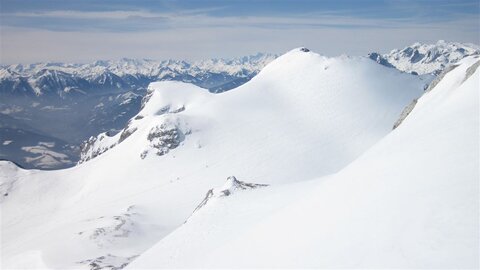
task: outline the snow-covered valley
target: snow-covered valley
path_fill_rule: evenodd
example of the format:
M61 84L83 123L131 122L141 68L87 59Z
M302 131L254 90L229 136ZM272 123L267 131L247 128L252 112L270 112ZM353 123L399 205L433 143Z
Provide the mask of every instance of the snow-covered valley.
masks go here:
M326 57L302 48L297 48L273 60L248 82L228 92L215 94L192 84L169 81L150 83L140 109L116 135L104 133L90 139L82 151L81 164L71 168L53 171L25 170L8 161L0 161L1 259L2 268L102 269L209 268L275 268L479 268L479 104L479 55L464 56L436 78L431 75L418 76L380 65L366 57Z

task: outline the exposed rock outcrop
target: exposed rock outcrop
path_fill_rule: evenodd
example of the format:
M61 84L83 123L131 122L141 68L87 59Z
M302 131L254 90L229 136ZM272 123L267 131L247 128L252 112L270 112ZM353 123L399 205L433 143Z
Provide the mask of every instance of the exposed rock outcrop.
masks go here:
M186 133L182 132L175 124L169 121L166 121L160 125L152 128L149 133L147 138L150 143L150 146L156 149L156 154L160 156L167 154L170 150L175 148L179 146L180 144L185 138ZM145 156L142 152L142 157L146 157Z
M269 186L267 184L263 184L249 183L237 180L235 176L231 176L227 178L225 184L221 188L211 189L207 192L204 198L201 202L195 209L191 215L198 211L202 208L213 199L223 197L227 197L240 190L246 190Z
M76 263L83 265L87 264L90 270L119 270L125 267L139 255L135 255L128 257L117 256L110 254L105 255L94 258L81 261Z
M383 56L375 52L371 52L373 53L368 54L368 57L376 62L378 62L377 63L390 68L395 68L392 64L387 61Z
M394 124L393 129L396 129L404 120L410 113L413 109L417 103L417 99L414 99L410 104L405 107L401 114L399 118Z
M114 138L106 133L102 133L95 137L93 136L91 137L80 146L80 159L77 164L83 163L100 155L117 145L117 142L111 140ZM106 143L107 141L112 141L108 143Z

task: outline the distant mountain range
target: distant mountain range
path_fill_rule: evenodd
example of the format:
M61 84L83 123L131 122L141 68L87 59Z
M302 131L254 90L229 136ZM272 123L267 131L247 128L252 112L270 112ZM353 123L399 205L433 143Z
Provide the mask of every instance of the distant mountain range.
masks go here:
M381 55L376 52L369 54L370 58L378 63L388 67L394 67L405 72L421 75L430 73L437 75L448 66L459 61L467 56L480 54L480 46L468 43L448 42L441 40L434 44L428 44L416 43L401 50L396 49L391 51L390 53Z
M28 65L18 64L0 67L0 95L12 95L35 96L45 98L57 97L62 99L91 94L98 94L98 91L125 90L133 90L147 87L149 83L156 81L172 80L191 83L216 93L231 89L244 83L254 76L267 64L277 57L272 54L259 53L255 55L231 59L212 59L194 62L171 60L162 61L148 60L123 59L116 61L97 61L87 64L48 63L26 64Z

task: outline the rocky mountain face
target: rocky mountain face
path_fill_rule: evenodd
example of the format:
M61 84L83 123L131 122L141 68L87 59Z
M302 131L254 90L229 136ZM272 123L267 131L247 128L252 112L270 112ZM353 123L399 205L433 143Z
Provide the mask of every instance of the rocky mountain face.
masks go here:
M441 40L434 44L427 44L417 43L400 50L396 49L387 54L380 55L380 54L374 52L369 54L368 57L380 64L389 67L394 67L402 71L420 75L431 73L438 76L446 67L459 61L467 56L480 54L480 46L474 44L453 42L448 42Z

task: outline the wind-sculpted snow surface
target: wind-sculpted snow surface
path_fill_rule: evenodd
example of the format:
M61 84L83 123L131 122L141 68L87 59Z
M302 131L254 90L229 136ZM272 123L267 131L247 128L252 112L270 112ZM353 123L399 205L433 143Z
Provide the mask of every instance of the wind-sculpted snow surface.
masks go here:
M407 268L424 269L428 268L475 269L479 268L479 151L479 114L480 71L477 65L479 57L470 57L461 61L458 67L446 74L436 87L421 97L411 112L401 125L346 167L333 175L306 182L300 182L251 192L245 196L234 196L224 203L201 212L130 264L129 269L191 267L202 268L367 268Z
M112 260L117 265L124 265L178 228L188 228L219 207L240 200L244 206L250 205L268 213L280 207L286 207L299 198L308 198L309 188L317 186L304 181L338 172L361 155L390 132L393 124L407 104L422 94L424 85L428 83L421 78L379 65L367 58L328 58L304 49L295 49L274 60L249 82L231 91L218 95L193 85L177 82L151 83L148 98L140 112L130 120L124 130L113 136L103 135L103 139L93 140L89 160L75 167L57 171L15 171L7 166L7 178L0 181L14 184L2 204L2 267L7 268L18 266L59 268L80 267L86 268ZM206 191L223 183L225 178L230 175L256 183L266 184L270 187L242 191L198 212L189 219L185 226L181 226L205 196ZM235 215L245 218L237 224L248 227L264 217L237 208ZM230 217L217 224L210 224L212 229L237 220ZM135 214L126 219L124 210L135 204ZM183 238L172 251L180 250L189 239ZM107 233L97 238L85 237L95 231ZM274 190L290 190L288 195L278 193ZM240 235L230 230L233 239ZM306 255L313 250L305 246ZM264 199L257 200L257 194L262 194ZM197 261L185 258L185 263ZM163 266L155 263L149 268ZM157 257L163 261L165 253ZM176 265L175 260L165 265ZM251 201L242 199L256 198ZM126 235L119 238L114 235Z

